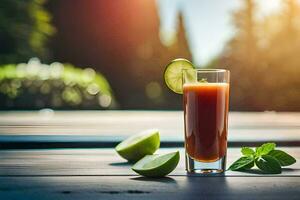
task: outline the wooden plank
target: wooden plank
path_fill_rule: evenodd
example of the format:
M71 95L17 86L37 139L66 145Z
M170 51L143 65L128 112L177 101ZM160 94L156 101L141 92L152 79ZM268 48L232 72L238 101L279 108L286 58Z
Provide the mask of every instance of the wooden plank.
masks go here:
M58 150L0 150L0 176L60 176L58 175L69 176L79 175L100 176L108 175L115 176L121 176L128 175L133 176L137 175L130 169L131 165L117 155L113 149L62 149ZM247 173L227 171L225 175L230 176L284 176L288 177L295 176L300 176L300 150L299 146L294 148L281 148L297 158L298 162L290 167L284 170L282 174L278 175L259 175ZM157 153L165 153L178 150L179 149L181 153L181 159L179 165L171 174L173 176L185 176L184 155L184 150L177 148L169 148L167 149L160 149ZM228 148L228 165L230 164L240 156L240 148Z
M1 199L44 200L60 199L64 200L69 199L73 200L82 199L96 200L103 199L128 199L132 200L137 199L154 199L158 200L163 199L190 199L226 199L240 200L247 199L270 199L274 200L281 199L298 200L300 195L300 179L297 177L266 177L262 178L250 177L246 178L242 177L188 177L184 176L176 177L169 177L161 179L150 179L128 176L87 176L79 176L67 177L0 177L0 195Z
M0 138L0 150L15 149L39 149L62 148L112 148L126 138L124 137L112 136L108 137L104 136L66 136L62 135L56 136L51 135L49 136L45 135L39 136L24 136L17 135L19 136L5 136L1 135ZM300 147L300 140L281 140L277 138L270 138L269 140L263 139L255 140L255 138L245 140L228 140L228 147L254 146L258 146L266 142L276 142L277 146L286 147ZM169 147L183 147L184 145L183 140L178 140L170 138L161 137L160 147L164 148Z
M182 111L65 111L45 112L45 110L37 112L0 112L0 148L38 148L81 147L94 147L101 146L108 147L106 142L111 143L110 147L119 141L142 130L150 128L158 128L161 133L162 142L174 142L169 147L175 145L180 146L183 142L183 121ZM247 113L231 112L229 123L229 136L228 134L229 145L244 144L250 145L270 141L276 142L280 145L300 145L300 113L277 113L273 112L253 113Z
M96 126L102 126L106 127L117 121L122 125L130 124L132 122L137 122L142 123L146 121L154 123L159 123L168 120L173 127L181 124L173 124L173 122L182 122L183 118L183 111L64 111L42 110L39 111L0 111L0 126L12 126L16 125L21 126L32 126L36 125L41 126L45 125L48 126L74 126L78 125L87 127ZM231 127L267 127L265 126L277 127L286 126L299 128L300 124L300 112L230 112L229 117Z

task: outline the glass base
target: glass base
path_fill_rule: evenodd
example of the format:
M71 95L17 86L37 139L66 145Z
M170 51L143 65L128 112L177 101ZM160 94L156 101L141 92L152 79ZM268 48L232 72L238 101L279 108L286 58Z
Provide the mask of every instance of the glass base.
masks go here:
M226 168L226 155L220 159L214 162L202 162L195 160L192 158L187 154L186 155L186 170L189 176L190 175L220 175L225 172Z

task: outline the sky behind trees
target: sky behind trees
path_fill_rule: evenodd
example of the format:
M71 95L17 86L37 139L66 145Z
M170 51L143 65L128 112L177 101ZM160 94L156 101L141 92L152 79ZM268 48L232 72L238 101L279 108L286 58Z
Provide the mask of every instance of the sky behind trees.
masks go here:
M232 23L232 12L238 9L242 6L243 1L237 0L209 0L211 1L203 0L157 0L161 23L161 29L170 35L176 28L177 13L181 11L184 18L189 45L193 56L193 61L199 65L204 65L209 62L221 52L226 42L234 36L235 29ZM269 15L280 10L284 0L254 0L258 6L258 10L255 14L258 19L264 16Z

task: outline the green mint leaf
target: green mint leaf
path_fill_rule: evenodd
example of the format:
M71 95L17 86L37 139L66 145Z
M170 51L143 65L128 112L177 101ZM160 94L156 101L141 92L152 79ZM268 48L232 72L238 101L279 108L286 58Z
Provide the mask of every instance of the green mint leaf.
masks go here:
M257 167L263 171L263 172L271 174L277 174L281 173L281 168L280 164L278 160L269 155L263 155L260 157L255 159L255 163Z
M268 153L268 155L269 155L278 160L281 166L288 166L294 164L296 161L296 159L287 153L281 150L273 150Z
M240 158L233 163L228 169L229 170L236 171L245 169L243 168L247 166L250 167L247 165L252 165L250 164L254 162L254 158L252 157L242 157ZM248 167L247 169L249 169Z
M255 162L253 158L253 161L241 168L239 169L242 170L248 170L252 168L253 166L254 168L254 164Z
M244 156L250 156L255 155L255 151L252 149L248 147L242 147L241 152Z
M271 151L275 149L276 145L275 143L266 143L260 146L261 147L256 148L256 153L255 151L256 157L259 157L263 155L266 155Z

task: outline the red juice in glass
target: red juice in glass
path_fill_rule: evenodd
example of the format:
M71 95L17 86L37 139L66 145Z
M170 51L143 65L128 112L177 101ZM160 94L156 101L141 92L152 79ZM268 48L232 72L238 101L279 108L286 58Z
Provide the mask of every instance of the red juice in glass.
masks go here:
M228 74L225 78L221 78L222 82L217 79L211 78L214 82L207 82L207 77L204 82L202 81L195 81L184 83L183 88L183 101L184 111L185 133L185 145L187 164L187 171L194 173L206 173L219 173L225 171L225 160L227 148L228 113L229 95L229 76L227 79ZM214 76L214 71L209 71L207 76ZM220 73L226 73L229 71L221 70ZM197 69L196 74L199 73ZM216 76L219 78L220 74Z

